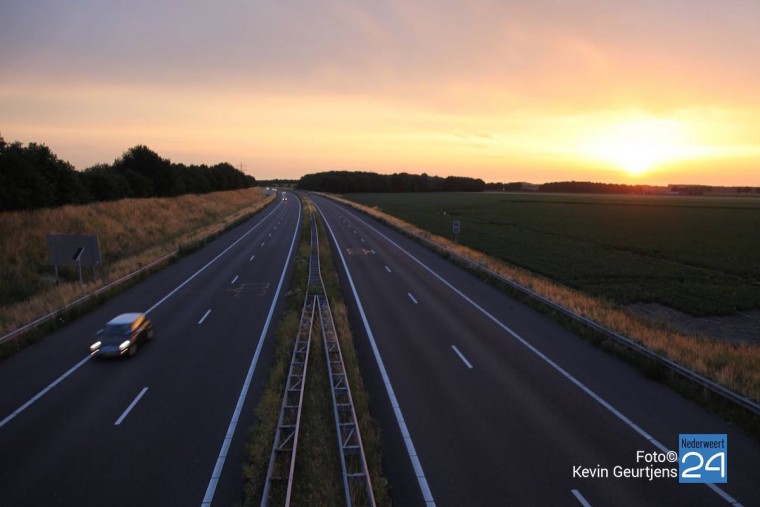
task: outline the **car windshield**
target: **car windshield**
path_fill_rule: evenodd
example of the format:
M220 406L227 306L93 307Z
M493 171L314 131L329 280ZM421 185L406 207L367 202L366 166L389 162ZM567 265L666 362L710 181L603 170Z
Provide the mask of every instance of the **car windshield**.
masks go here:
M109 337L113 337L129 335L131 327L129 324L110 324L105 326L104 332L104 336Z

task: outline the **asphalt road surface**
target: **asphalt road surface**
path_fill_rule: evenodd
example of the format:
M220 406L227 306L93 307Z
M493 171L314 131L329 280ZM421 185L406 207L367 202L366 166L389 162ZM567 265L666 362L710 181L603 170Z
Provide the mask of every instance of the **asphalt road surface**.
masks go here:
M298 199L278 200L248 221L140 283L88 314L0 364L0 506L164 506L231 505L241 498L244 439L266 376L274 342L269 338L289 282L301 208ZM155 325L155 339L143 346L133 359L89 360L89 347L97 330L118 313L144 311Z
M355 211L316 195L310 196L324 217L339 267L354 329L360 363L375 417L379 420L384 440L384 465L395 505L470 505L715 506L760 504L760 446L755 440L621 361L595 347L546 318L396 232ZM639 475L662 469L678 469L678 463L647 462L678 448L679 434L727 434L727 484L680 484L678 478L614 477L615 471Z

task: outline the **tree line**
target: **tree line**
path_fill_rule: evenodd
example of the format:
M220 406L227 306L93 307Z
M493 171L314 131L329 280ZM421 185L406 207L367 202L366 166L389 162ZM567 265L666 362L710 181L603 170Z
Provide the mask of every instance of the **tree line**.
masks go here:
M200 193L247 188L256 184L255 178L242 172L228 163L222 163L211 166L175 164L142 145L131 148L111 164L99 164L79 172L69 163L60 159L44 144L30 143L24 147L20 142L6 143L0 136L0 211L15 210L25 210L121 199L125 198L172 197L190 193Z
M538 192L573 193L610 194L640 194L645 193L645 187L641 185L611 184L604 183L568 181L564 182L555 182L545 183L538 186Z
M386 175L369 172L355 171L330 171L304 175L297 184L297 188L305 190L335 193L389 193L412 192L480 192L484 190L486 185L483 180L474 178L453 176L446 177L430 176L424 173L419 175L404 173L397 173Z

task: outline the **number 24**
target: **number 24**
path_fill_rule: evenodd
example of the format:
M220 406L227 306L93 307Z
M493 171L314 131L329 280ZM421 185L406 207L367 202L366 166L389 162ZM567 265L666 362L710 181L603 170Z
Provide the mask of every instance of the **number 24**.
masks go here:
M704 458L702 455L696 452L688 452L681 458L681 462L685 463L690 456L696 456L698 459L698 465L685 469L682 474L682 478L692 478L697 479L701 478L701 474L695 473L691 473L700 469L704 466L704 470L708 472L720 472L721 478L725 477L725 453L723 452L717 453L710 457L705 464ZM720 458L720 462L719 466L712 466L713 461L718 458Z

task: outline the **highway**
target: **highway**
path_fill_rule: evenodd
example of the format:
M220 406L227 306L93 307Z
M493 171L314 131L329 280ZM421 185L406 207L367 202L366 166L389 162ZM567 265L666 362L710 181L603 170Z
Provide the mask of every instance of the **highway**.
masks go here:
M45 506L230 505L240 501L242 488L241 470L246 432L267 375L273 349L272 331L278 319L291 274L301 209L298 199L278 200L244 223L136 285L34 345L0 363L0 506ZM155 337L131 359L99 360L88 358L95 332L118 313L145 311L155 325Z
M373 219L323 197L308 195L323 216L336 259L351 320L364 381L384 439L384 466L395 505L470 505L715 506L760 504L760 445L730 425L613 356L607 354L547 318ZM636 453L678 451L678 438L681 433L728 434L728 484L679 484L678 479L614 478L615 466L630 470L675 467L679 464L651 466ZM609 478L592 476L607 469Z

